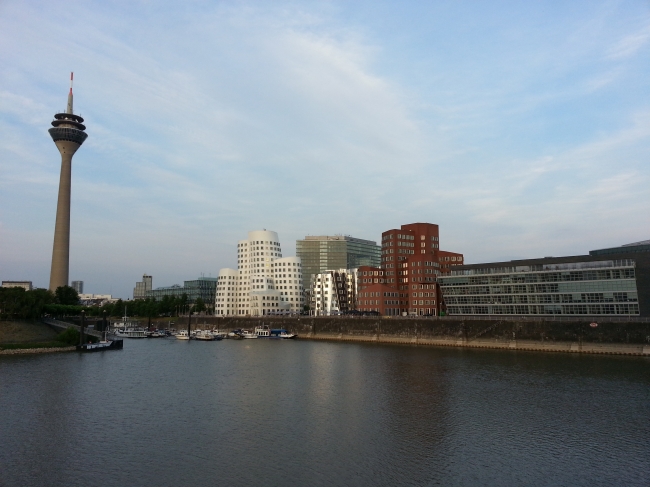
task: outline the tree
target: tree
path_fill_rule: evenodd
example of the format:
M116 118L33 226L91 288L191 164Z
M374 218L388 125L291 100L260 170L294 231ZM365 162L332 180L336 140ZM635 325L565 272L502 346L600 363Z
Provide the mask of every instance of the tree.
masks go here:
M171 296L167 295L162 298L162 299L158 305L159 313L167 315L171 315L171 314L175 309L174 299Z
M195 301L194 305L193 310L196 313L200 313L206 310L206 306L204 302L201 297L198 297Z
M66 286L58 286L55 292L56 300L57 304L66 305L79 305L79 296L76 290L71 287L66 285Z
M125 308L124 303L121 298L119 300L114 303L113 304L112 312L111 316L124 316L125 314Z
M13 288L0 288L0 319L39 319L55 301L55 297L53 293L44 289L36 289L29 291L18 287Z

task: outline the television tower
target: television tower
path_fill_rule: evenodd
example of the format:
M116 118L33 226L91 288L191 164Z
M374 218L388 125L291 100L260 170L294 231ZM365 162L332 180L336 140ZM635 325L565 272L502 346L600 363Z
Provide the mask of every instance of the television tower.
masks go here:
M72 89L73 73L72 73L66 113L56 113L49 132L59 151L62 158L54 238L49 289L54 292L58 287L68 285L69 271L70 214L71 186L71 167L73 155L86 139L88 135L84 132L86 128L83 124L83 118L73 114L73 93Z

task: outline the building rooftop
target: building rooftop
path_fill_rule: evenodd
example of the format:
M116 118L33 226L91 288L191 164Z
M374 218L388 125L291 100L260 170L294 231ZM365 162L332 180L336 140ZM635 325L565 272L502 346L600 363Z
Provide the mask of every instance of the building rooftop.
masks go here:
M650 252L650 240L643 241L632 243L622 245L618 247L609 248L593 250L589 252L589 255L595 256L600 255L612 254L624 252Z
M352 237L350 236L336 235L334 236L306 236L303 240L320 241L327 240L338 241L342 240L345 241L353 241L375 245L377 245L375 241L368 240Z

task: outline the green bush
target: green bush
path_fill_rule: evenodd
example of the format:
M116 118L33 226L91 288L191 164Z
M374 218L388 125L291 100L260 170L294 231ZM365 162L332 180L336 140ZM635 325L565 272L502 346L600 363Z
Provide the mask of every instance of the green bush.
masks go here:
M69 345L78 345L80 337L80 332L73 328L70 327L58 334L56 340L59 342ZM89 335L85 335L85 342L88 343L88 342L95 343L98 341L97 337Z
M80 332L73 328L69 327L64 331L58 334L57 341L61 342L68 345L75 345L79 344Z

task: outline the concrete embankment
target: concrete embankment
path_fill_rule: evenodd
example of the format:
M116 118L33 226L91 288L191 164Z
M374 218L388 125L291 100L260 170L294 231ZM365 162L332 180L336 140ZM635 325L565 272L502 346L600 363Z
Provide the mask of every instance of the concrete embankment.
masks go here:
M236 318L194 317L192 327L212 326L221 329L247 328L251 329L263 323L273 328L285 328L305 339L426 346L503 349L503 350L650 356L650 320L634 318L618 319L596 318L534 319L518 317L501 317L474 319L452 318L391 318L309 317L291 318L275 317L253 318ZM176 327L182 327L188 320L181 317L176 320Z
M477 340L469 342L461 339L438 339L381 335L377 336L332 334L300 335L301 339L371 343L396 344L418 346L437 346L471 348L500 349L514 351L531 351L600 354L629 355L650 356L650 346L627 344L593 343L567 342L543 342L527 340L498 341L494 340Z
M14 349L0 350L0 355L12 355L35 354L53 353L62 352L71 352L76 350L76 347L72 346L67 347L63 347L41 348L32 348Z

